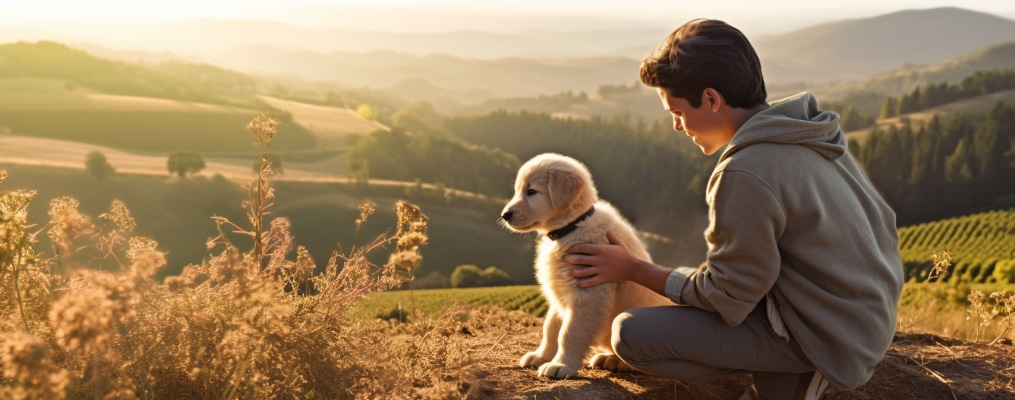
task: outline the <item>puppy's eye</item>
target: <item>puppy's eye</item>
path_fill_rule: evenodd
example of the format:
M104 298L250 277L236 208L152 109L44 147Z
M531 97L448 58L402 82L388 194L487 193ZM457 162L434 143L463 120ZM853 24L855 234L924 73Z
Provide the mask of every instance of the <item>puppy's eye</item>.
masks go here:
M534 189L529 188L531 189L527 189L525 193L527 196L531 196L537 194L538 192Z

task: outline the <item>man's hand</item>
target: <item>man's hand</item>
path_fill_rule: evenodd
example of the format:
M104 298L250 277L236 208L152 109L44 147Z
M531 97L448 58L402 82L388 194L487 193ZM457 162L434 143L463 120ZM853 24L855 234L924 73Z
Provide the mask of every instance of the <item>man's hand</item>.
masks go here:
M632 280L636 270L643 261L634 257L613 232L608 232L607 237L609 244L577 244L569 249L564 261L572 265L570 275L578 279L577 287L584 288L607 282L619 282Z

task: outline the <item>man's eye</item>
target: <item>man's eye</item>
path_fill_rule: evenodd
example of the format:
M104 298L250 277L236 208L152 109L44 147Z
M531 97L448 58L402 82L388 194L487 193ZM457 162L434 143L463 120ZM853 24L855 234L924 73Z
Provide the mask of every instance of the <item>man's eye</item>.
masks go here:
M531 196L536 194L539 193L535 190L530 188L531 189L527 189L525 193L527 196Z

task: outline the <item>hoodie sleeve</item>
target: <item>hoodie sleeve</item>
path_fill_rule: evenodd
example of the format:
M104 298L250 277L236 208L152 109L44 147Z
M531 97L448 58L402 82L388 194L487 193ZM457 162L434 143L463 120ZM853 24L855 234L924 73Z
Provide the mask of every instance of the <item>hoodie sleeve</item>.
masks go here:
M679 303L719 313L730 326L739 325L773 286L779 274L781 261L778 245L778 239L785 225L785 214L783 206L771 188L762 181L748 172L721 170L714 175L708 187L707 199L710 206L710 224L705 233L708 249L706 263L690 274L671 274L666 285L680 291L670 297Z

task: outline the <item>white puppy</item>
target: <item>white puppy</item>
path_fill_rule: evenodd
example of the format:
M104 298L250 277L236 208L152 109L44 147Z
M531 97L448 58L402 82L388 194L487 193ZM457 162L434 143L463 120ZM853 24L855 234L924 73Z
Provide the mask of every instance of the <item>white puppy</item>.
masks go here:
M549 304L543 327L543 336L539 348L524 355L520 360L521 367L538 367L538 375L553 378L574 377L591 349L597 351L588 362L590 366L614 370L628 367L613 354L611 343L612 319L621 312L634 307L673 304L670 300L634 282L607 283L588 288L576 288L576 279L569 275L570 266L563 259L568 249L578 243L608 244L606 233L611 230L636 257L650 261L649 254L631 226L611 204L599 198L588 169L577 160L560 154L546 153L532 158L521 167L516 178L514 195L502 212L501 221L506 227L517 232L539 232L535 262L536 277Z

